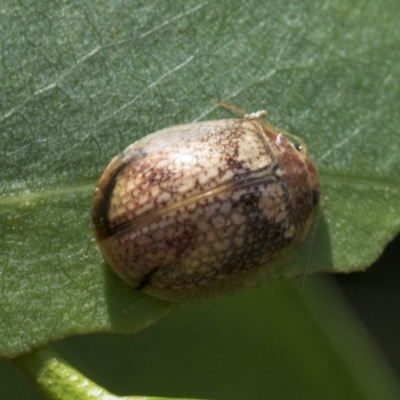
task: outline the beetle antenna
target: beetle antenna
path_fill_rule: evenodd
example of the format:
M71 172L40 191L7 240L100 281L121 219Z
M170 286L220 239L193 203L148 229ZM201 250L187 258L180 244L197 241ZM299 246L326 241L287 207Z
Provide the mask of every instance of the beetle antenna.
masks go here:
M318 212L311 229L308 246L307 245L307 250L303 266L303 269L301 277L300 276L299 290L302 291L304 287L307 274L308 270L308 265L310 258L317 228L321 213L322 208L320 204L318 207Z
M244 110L231 104L221 101L217 100L215 103L219 106L234 112L243 116L243 118L248 119L261 119L267 116L268 114L266 110L261 110L256 112L248 113Z
M246 111L229 103L223 101L217 100L214 102L219 106L226 109L231 111L242 116L247 114Z

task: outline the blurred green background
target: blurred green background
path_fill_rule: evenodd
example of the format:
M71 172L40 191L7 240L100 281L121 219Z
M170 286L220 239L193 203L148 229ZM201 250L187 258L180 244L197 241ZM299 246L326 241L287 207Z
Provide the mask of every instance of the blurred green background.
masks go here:
M120 394L152 395L217 399L261 399L265 398L282 399L294 398L303 399L332 399L343 398L340 385L353 378L343 365L338 365L336 360L318 358L318 350L330 345L324 338L317 334L306 340L299 330L296 346L285 337L286 321L279 319L280 311L278 297L285 294L285 285L292 285L287 281L278 281L259 289L248 290L234 296L185 307L135 336L100 334L72 337L54 344L55 348L72 364L89 377L113 392ZM400 283L400 236L397 236L374 265L365 272L346 275L309 277L302 294L307 299L316 286L331 291L332 307L342 309L348 307L351 314L339 310L343 319L343 330L347 331L348 318L354 316L352 323L364 325L366 330L359 338L361 348L364 340L369 340L369 333L382 351L398 378L400 374L400 326L398 322L400 307L399 287ZM0 399L45 399L42 395L7 361L0 360ZM301 329L302 318L308 318L303 309L311 303L293 305L293 321L289 329ZM318 379L296 381L296 374L302 375L308 368L311 374L321 373ZM281 352L282 366L271 365L268 358L275 359L275 352ZM298 364L291 365L292 358L304 357L304 363L298 371ZM265 337L271 338L271 330L276 332L276 342L267 344ZM351 399L366 398L354 391ZM376 349L372 348L371 363L375 361ZM320 382L321 388L315 388L315 381ZM340 336L342 327L338 327L336 334Z

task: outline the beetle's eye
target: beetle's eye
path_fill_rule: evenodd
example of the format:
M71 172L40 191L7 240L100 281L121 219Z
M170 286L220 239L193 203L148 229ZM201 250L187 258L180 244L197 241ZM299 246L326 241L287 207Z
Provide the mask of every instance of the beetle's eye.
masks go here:
M320 198L320 192L317 190L313 190L313 203L315 207L318 203Z
M303 146L298 142L297 141L293 141L293 144L294 148L300 152L303 150Z

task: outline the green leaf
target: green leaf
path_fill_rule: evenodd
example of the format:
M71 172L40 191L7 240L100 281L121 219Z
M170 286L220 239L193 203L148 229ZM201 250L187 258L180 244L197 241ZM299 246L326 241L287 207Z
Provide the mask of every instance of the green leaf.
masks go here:
M0 240L3 245L0 257L0 355L12 357L68 335L98 331L136 332L169 312L173 306L133 291L104 266L91 232L90 205L96 181L110 159L136 139L163 127L192 121L228 117L228 113L215 105L214 100L224 100L248 110L268 109L271 123L304 139L319 169L323 187L324 205L309 263L309 271L353 271L365 268L381 253L385 244L400 230L400 115L398 111L400 96L400 34L397 28L400 6L397 0L375 2L335 0L331 1L271 1L266 5L256 1L115 2L111 1L29 2L6 0L2 5L0 32L2 38L0 124L2 138L0 176ZM300 275L309 246L307 242L289 265L277 273L283 276Z

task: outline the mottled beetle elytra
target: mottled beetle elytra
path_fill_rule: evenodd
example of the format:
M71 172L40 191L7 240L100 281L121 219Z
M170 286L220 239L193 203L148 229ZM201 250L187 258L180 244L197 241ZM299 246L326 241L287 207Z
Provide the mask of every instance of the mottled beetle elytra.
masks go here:
M132 144L110 162L99 181L95 193L92 212L95 235L105 259L128 284L151 295L171 301L185 302L223 295L244 288L276 268L289 258L307 235L320 198L320 183L316 168L307 153L306 146L297 139L258 118L259 114L250 114L248 118L215 120L170 127L151 134Z

